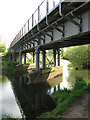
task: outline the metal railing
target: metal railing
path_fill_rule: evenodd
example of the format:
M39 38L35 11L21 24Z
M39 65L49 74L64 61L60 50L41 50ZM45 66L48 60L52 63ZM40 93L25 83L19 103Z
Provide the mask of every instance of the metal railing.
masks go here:
M15 37L11 43L10 47L11 45L11 47L15 45L24 35L25 37L25 34L29 32L32 28L42 20L53 8L55 8L58 3L62 1L63 0L43 0L43 1L38 7L32 15L24 25L17 35Z

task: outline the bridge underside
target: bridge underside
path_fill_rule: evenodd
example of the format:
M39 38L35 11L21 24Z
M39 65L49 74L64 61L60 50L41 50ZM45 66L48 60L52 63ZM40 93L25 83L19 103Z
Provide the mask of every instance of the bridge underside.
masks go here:
M39 50L42 50L40 51L44 50L55 49L67 47L80 45L89 44L90 44L90 30L89 32L83 33L73 36L67 37L68 38L63 38L59 40L54 41L50 43L47 43L43 45L40 45ZM33 52L35 48L33 46L33 48L25 50L24 52Z
M53 49L55 51L53 52L54 58L54 62L56 66L56 51L61 49L59 48L61 48L73 46L79 45L90 44L90 6L90 2L85 3L83 2L64 2L61 4L59 3L55 8L48 13L48 10L46 16L34 26L33 25L31 30L29 30L23 37L22 35L20 39L16 39L12 42L11 46L11 50L13 50L16 54L18 51L19 55L19 60L21 65L22 61L21 54L24 53L24 58L26 64L26 53L29 52L33 52L36 56L36 70L39 70L39 52L42 51L42 62L43 70L45 67L45 50ZM59 60L60 54L58 51L58 62ZM47 3L47 7L48 9L48 5ZM39 13L38 16L39 18Z

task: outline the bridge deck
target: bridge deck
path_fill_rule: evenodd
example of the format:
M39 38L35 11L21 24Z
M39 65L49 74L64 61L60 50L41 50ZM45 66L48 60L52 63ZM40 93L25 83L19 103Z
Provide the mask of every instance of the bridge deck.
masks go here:
M20 36L21 32L21 30L19 34L18 39L15 38L12 42L11 44L11 48L15 50L15 51L19 51L20 47L22 47L22 51L34 51L34 49L37 45L41 46L39 47L41 50L46 49L51 49L58 48L67 47L75 45L85 44L89 44L90 42L89 34L90 34L89 20L88 16L90 15L90 2L85 2L87 3L81 2L62 2L61 5L61 12L60 9L60 3L55 6L50 12L47 11L47 13L45 17L36 24L37 25L32 26L32 29L28 30L24 35ZM60 12L62 14L63 12L63 15L60 16ZM48 9L48 3L47 5L47 9ZM39 15L41 13L38 13L38 17ZM85 13L85 15L82 14ZM32 23L33 25L33 20ZM67 32L70 31L69 33ZM28 25L27 27L29 27ZM38 10L39 12L39 9ZM86 19L85 18L86 16ZM86 24L85 22L86 21Z

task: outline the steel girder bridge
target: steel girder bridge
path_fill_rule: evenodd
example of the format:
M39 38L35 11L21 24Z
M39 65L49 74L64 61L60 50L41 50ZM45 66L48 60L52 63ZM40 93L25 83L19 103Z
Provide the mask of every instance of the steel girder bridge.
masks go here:
M29 52L33 52L33 62L34 60L34 56L35 54L36 62L36 70L39 70L39 54L41 50L42 52L42 68L45 69L45 54L46 54L45 50L48 50L53 49L54 63L55 66L56 64L56 51L58 51L58 67L60 64L60 48L66 47L79 45L88 44L90 43L90 2L89 0L85 2L79 2L75 0L71 0L71 2L62 1L60 0L59 2L56 0L57 1L49 0L44 0L28 20L19 32L15 37L11 43L10 47L12 52L12 54L19 53L19 63L22 64L22 54L24 54L24 64L26 64L26 53Z

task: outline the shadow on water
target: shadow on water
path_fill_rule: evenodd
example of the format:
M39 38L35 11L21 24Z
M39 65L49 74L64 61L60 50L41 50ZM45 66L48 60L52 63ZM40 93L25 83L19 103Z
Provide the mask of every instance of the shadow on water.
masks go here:
M26 118L36 118L36 117L41 115L44 112L50 111L56 107L55 101L54 101L48 93L49 92L47 92L49 88L50 90L50 86L47 82L43 82L35 84L30 84L28 83L29 79L28 77L22 74L22 77L21 75L17 75L17 73L14 73L11 77L9 76L14 93L16 100L19 106L20 111L23 118L25 117Z

